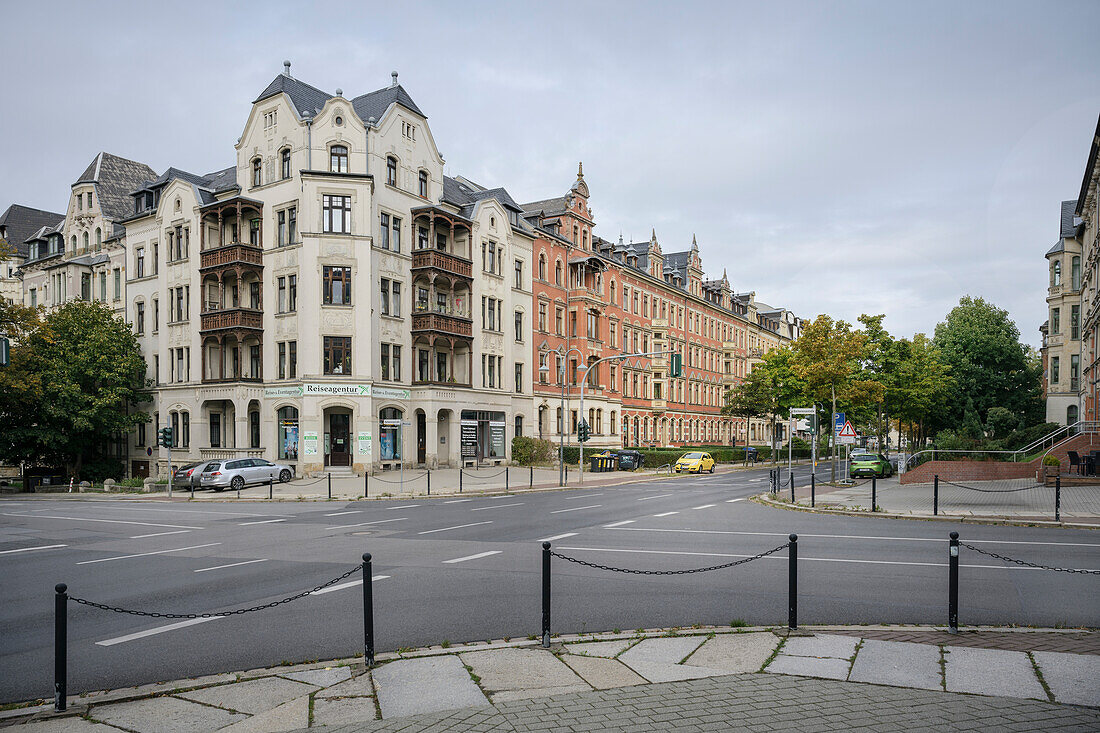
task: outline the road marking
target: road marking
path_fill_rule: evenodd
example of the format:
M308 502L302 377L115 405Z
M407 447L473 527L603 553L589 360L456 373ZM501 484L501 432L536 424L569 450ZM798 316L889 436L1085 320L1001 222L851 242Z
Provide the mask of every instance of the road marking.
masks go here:
M450 500L442 502L443 504L460 503L465 502L472 501L472 499L453 499L455 500Z
M112 520L74 517L51 515L25 514L5 513L2 516L26 517L44 519L55 519L104 523L111 523L180 529L189 529L193 530L202 529L202 527L186 526L181 525L165 524L120 520Z
M395 510L399 509L412 508L420 506L419 504L414 504L410 505L404 505L392 507L386 507L387 510Z
M744 501L749 497L739 497L741 498L729 499L731 500L726 500L726 503L734 503L742 501Z
M706 534L755 536L787 537L788 533L774 532L759 532L719 530L672 529L661 528L625 528L625 531L670 532L675 533ZM936 542L947 542L947 540L938 538L871 536L838 535L828 534L800 534L799 539L812 538L872 540L889 541ZM974 544L1020 544L1062 547L1100 547L1098 543L1075 543L1053 542L997 540L966 540Z
M700 510L714 507L717 505L715 504L705 504L707 505L703 505L696 507L694 507L693 510Z
M147 534L139 535L130 537L131 539L135 539L152 537L170 535L184 533L188 533L192 530L174 530L170 531Z
M269 520L263 520L246 522L237 524L240 526L245 526L265 524L275 523L279 523L289 521L286 519L271 519Z
M208 617L204 618L191 619L123 636L96 642L97 645L104 646L109 646L134 640L210 621L218 620L224 617Z
M443 561L444 564L453 564L487 557L502 553L502 551L489 551L459 558Z
M491 509L510 507L524 505L523 501L518 503L498 504L471 509L471 511L479 511Z
M336 516L351 515L349 514L361 513L361 510L352 510L350 511L346 511L326 514L323 516L330 516L328 517Z
M216 566L198 569L195 569L193 572L197 573L234 567L251 564L265 562L269 559L254 559L256 560L251 560Z
M595 493L583 495L564 497L565 499L570 500L599 496L603 495L603 491L598 493Z
M644 497L637 499L637 501L643 501L651 499L669 497L674 495L670 493L668 494L656 495Z
M763 478L752 478L754 479L749 479L750 482L759 482L763 481Z
M345 528L350 528L400 521L404 521L408 518L395 518L391 519L379 520L368 522L360 523L349 525L342 525L327 527L324 529L329 530Z
M93 504L97 503L112 504L115 509L134 511L144 511L170 513L194 513L208 515L243 516L250 517L258 517L289 516L287 515L280 515L262 514L242 512L235 512L177 509L145 508L147 507L129 505L125 506L119 506L118 500L90 500L83 503Z
M53 549L67 547L67 545L61 544L57 544L55 545L31 547L0 551L0 555L7 554L11 554L39 550Z
M742 558L753 557L753 555L722 553L714 553L633 549L566 547L559 547L558 550L602 552L612 552L636 554L652 554L731 558ZM942 568L944 564L939 562L890 561L837 558L825 558L807 557L800 555L798 561L809 561L862 564L917 566L922 566ZM960 564L961 568L978 569L1019 570L1041 570L1041 568L1035 568L1012 565L1008 566L980 564L976 565ZM763 559L787 561L785 556L769 556ZM1092 569L1080 569L1086 572L1098 572Z
M350 588L362 585L363 581L361 578L357 580L332 586L315 591L313 591L308 595L320 595ZM382 580L391 577L387 575L376 575L371 578L372 582Z
M579 533L573 532L565 533L545 538L537 541L539 542L549 542L575 536Z
M429 534L463 528L488 524L493 522L491 521L484 521L482 522L472 523L437 529L419 532L419 535Z
M636 520L624 520L606 525L604 525L604 528L613 528L617 527L636 522Z
M668 511L670 512L658 513L660 514L655 514L654 517L664 517L678 514L680 512L676 511Z
M188 550L204 548L223 544L218 542L200 545L157 551L104 558L78 562L77 565L90 564L146 556L174 553Z
M569 512L601 507L603 505L586 505L588 506L577 507L566 509L551 511L550 514Z

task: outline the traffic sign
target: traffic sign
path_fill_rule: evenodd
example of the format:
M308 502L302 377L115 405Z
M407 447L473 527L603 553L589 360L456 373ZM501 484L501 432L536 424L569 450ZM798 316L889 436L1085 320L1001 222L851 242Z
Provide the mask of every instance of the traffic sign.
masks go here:
M837 413L834 413L834 432L839 434L846 423L845 413L841 412Z
M845 420L838 432L838 437L843 438L856 438L857 434L853 426L850 422Z

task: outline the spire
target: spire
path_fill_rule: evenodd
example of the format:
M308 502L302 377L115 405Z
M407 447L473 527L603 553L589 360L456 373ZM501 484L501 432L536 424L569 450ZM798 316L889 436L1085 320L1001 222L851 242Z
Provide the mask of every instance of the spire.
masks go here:
M583 162L579 162L578 167L578 179L583 179Z
M655 228L653 228L651 232L651 241L656 241L656 239Z

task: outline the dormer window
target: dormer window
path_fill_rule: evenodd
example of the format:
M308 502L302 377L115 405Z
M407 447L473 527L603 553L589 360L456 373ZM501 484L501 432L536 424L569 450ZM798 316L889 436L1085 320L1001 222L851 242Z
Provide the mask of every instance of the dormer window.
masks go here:
M397 160L392 156L387 156L387 165L386 184L397 187Z
M283 180L289 179L291 176L291 153L289 148L284 148L281 152L281 176Z
M424 198L428 198L428 191L429 175L427 171L421 170L418 177L418 182L419 188L418 192L420 197Z
M261 159L258 157L252 161L252 187L259 187L262 183L262 172Z
M342 173L349 173L348 162L348 147L341 145L335 145L330 148L330 168L331 172Z

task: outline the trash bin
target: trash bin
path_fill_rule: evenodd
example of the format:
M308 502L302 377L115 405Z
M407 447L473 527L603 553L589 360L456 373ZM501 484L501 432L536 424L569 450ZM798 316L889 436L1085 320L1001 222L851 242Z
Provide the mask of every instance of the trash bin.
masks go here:
M757 448L749 446L751 447L746 447L745 452L746 461L754 464L757 460Z
M605 451L590 456L590 472L607 472L615 470L618 457L609 451Z
M619 464L619 470L628 470L632 471L641 467L643 459L642 454L638 451L624 450L617 453Z

